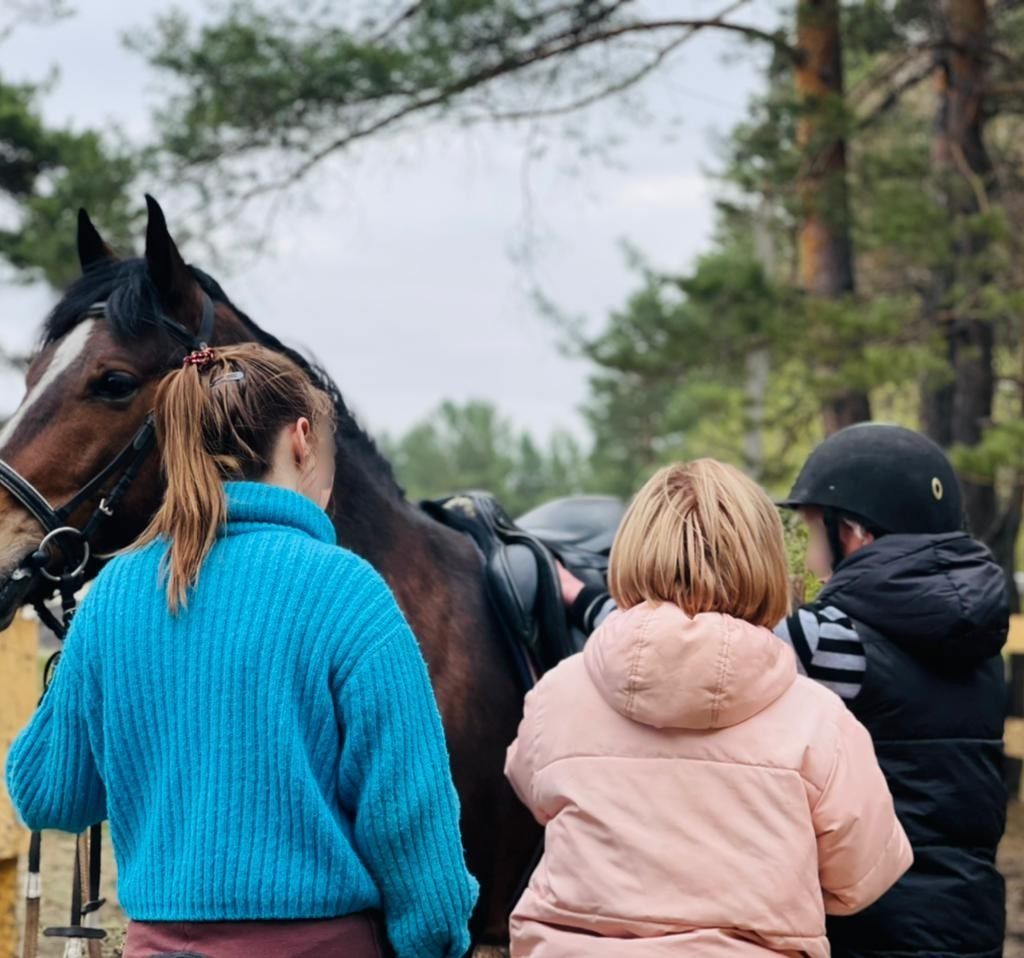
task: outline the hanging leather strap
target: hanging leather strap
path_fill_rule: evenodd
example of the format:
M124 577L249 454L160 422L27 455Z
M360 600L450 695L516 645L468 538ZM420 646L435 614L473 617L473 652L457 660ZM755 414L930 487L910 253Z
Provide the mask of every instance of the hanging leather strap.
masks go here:
M30 839L27 866L25 901L24 935L22 949L22 958L37 958L38 950L38 939L40 920L41 875L40 871L41 843L42 836L40 832L32 832Z

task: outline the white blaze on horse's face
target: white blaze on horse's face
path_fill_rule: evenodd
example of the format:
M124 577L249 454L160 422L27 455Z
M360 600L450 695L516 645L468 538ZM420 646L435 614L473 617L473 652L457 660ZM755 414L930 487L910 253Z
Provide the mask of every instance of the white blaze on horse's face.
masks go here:
M0 457L5 454L7 444L14 438L22 423L31 422L30 415L37 404L60 380L63 374L76 366L83 354L98 321L89 319L74 328L53 347L53 353L45 369L31 388L14 414L0 433ZM41 539L43 531L36 520L23 508L5 495L0 510L0 577L8 576Z
M13 438L19 426L38 401L66 370L73 366L82 354L99 320L91 319L77 325L59 341L55 352L43 373L29 391L18 408L0 432L0 451Z

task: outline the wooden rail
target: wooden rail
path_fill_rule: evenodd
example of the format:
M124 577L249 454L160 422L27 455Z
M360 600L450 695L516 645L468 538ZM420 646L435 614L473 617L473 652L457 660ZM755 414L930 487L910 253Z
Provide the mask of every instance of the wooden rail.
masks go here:
M1008 781L1011 792L1011 798L1024 799L1024 730L1024 615L1014 615L1011 619L1008 641L1005 649L1008 665L1009 687L1009 709L1004 738L1008 760Z
M14 738L29 720L39 696L38 622L20 617L0 636L0 773L5 766L9 748ZM19 935L15 911L23 892L18 879L18 861L27 848L27 833L17 820L6 791L4 776L0 775L0 958L15 958Z

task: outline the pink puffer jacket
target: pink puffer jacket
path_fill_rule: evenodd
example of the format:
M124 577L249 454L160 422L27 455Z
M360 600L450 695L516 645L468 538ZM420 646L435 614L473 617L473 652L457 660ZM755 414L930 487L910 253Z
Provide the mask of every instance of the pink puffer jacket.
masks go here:
M584 650L549 673L529 695L518 738L509 750L506 772L518 794L546 829L546 851L512 917L512 958L618 958L763 956L767 953L826 958L825 914L847 914L865 908L887 890L911 864L912 854L866 732L833 693L797 674L792 650L767 630L717 613L689 618L674 605L643 605L609 617Z

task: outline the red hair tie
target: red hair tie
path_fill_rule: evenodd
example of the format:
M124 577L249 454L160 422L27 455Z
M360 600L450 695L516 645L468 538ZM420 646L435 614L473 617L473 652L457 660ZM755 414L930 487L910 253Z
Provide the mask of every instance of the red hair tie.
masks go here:
M216 358L213 348L205 347L193 351L184 357L182 367L195 366L200 372L212 365Z

